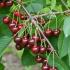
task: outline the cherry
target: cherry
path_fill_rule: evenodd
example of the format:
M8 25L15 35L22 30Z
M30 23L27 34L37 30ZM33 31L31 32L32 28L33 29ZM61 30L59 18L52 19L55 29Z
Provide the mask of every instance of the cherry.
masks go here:
M10 20L10 18L6 16L6 17L3 18L3 22L6 24L9 24Z
M5 7L5 2L0 2L0 8Z
M33 38L36 42L40 42L40 38L39 37L34 35L33 37L32 35L32 40Z
M31 49L32 47L32 46L28 44L27 47L27 48Z
M57 29L53 31L53 35L55 36L59 36L60 32L60 31L61 30Z
M40 46L40 52L41 54L46 53L46 47Z
M10 0L6 2L6 6L12 6L13 5L13 1L11 0Z
M15 34L20 30L16 27L12 28L11 31Z
M49 70L58 70L55 66L54 68L52 67L51 66Z
M21 43L21 40L23 40L19 37L15 37L14 42L18 43L17 44Z
M17 25L18 23L19 22L15 19L13 19L12 22L13 23Z
M48 61L45 57L43 60L43 64L49 63L48 62Z
M23 26L23 24L18 24L18 29L20 30Z
M20 12L18 11L14 11L14 16L20 17Z
M30 39L29 41L29 45L33 46L35 43L34 39Z
M35 59L37 63L42 63L43 61L43 57L39 55L37 55Z
M9 26L10 29L14 28L15 26L16 28L16 24L12 23L10 23Z
M24 15L20 15L20 19L23 20L24 20Z
M45 32L45 34L47 37L52 36L52 30L48 28Z
M48 64L43 64L42 66L42 70L49 70L49 68L50 68Z
M27 37L23 37L22 40L22 44L25 45L23 46L28 45L28 38Z
M35 46L32 46L31 50L34 54L38 54L39 52L39 46L33 45Z
M17 50L22 50L24 48L22 46L18 45L15 46Z

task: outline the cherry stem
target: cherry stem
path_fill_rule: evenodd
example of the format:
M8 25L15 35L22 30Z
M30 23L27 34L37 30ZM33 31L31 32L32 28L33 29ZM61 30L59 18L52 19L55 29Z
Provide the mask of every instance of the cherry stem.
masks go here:
M54 68L54 50L53 52L53 70Z
M58 26L57 23L57 15L56 17L56 30Z

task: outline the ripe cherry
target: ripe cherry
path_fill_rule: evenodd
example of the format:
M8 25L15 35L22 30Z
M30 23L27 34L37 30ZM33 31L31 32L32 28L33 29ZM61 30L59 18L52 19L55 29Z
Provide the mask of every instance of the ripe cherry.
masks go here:
M11 0L10 0L6 2L6 6L12 6L13 5L13 1Z
M16 34L19 30L17 27L15 27L11 29L12 33Z
M38 54L39 52L39 46L33 45L35 46L32 46L31 50L34 54Z
M35 59L37 63L42 63L43 61L43 57L39 55L37 55Z
M22 46L18 45L15 46L17 50L22 50L24 48Z
M0 8L1 8L5 7L5 2L0 2Z
M9 24L10 20L10 18L6 16L6 17L3 18L3 22L6 24Z
M10 23L9 26L10 29L14 28L15 26L16 28L16 24L12 23Z
M15 37L14 42L18 44L20 44L22 39L19 37Z
M12 22L13 23L17 25L18 23L19 22L15 19L13 19Z
M45 32L45 34L47 37L52 36L52 30L48 28Z
M40 46L40 52L41 54L46 53L46 47Z
M24 15L20 15L20 19L23 20L24 20Z
M48 64L43 64L42 66L42 70L49 70L49 68L50 68Z
M20 17L20 12L18 11L14 11L14 16Z
M43 64L49 63L47 62L49 61L45 58L43 58Z
M29 39L29 45L33 46L35 43L34 39Z
M25 45L23 46L28 45L28 38L27 37L23 37L22 40L22 44Z
M59 70L55 67L50 67L50 69L48 70Z
M53 31L53 35L55 36L59 36L60 32L60 31L61 30L57 29Z
M19 30L23 28L23 24L18 24L18 28Z

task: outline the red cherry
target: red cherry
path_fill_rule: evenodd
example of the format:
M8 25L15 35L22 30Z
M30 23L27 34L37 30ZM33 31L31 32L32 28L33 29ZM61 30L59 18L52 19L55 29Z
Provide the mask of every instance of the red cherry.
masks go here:
M34 54L38 54L39 52L39 46L35 46L35 44L31 49L31 50Z
M32 46L28 44L27 47L27 48L31 49L32 47Z
M24 15L20 15L20 19L23 20L24 20Z
M57 29L53 31L53 35L55 36L59 36L60 32L60 31L61 30Z
M10 23L9 26L10 29L14 28L15 26L16 28L16 24L12 23Z
M15 19L13 19L12 22L13 23L17 25L18 23L19 22Z
M19 30L23 28L23 24L18 24L18 28Z
M23 46L28 45L28 39L29 38L26 37L22 38L22 44L25 45Z
M9 24L10 20L10 18L6 16L6 17L3 18L3 23L8 24Z
M33 38L36 42L40 42L40 38L39 37L34 35L33 37L32 35L32 40Z
M14 16L20 17L20 12L19 11L15 11L14 14Z
M22 46L18 45L15 46L17 50L22 50L24 48Z
M33 46L35 43L34 39L30 39L29 41L29 45Z
M13 5L13 1L11 0L10 0L6 2L6 6L12 6Z
M18 44L22 42L20 41L23 40L19 37L15 37L14 42Z
M46 53L46 47L44 47L40 46L40 52L41 54Z
M0 2L0 8L5 7L5 2Z
M43 64L42 66L42 70L49 70L49 68L50 68L48 64Z
M45 34L47 37L52 36L52 30L51 29L47 29L45 32Z
M15 34L20 30L16 27L12 28L11 31Z
M43 58L43 64L49 63L47 62L49 61L45 58Z
M35 59L37 63L42 63L43 61L43 57L39 55L37 55Z

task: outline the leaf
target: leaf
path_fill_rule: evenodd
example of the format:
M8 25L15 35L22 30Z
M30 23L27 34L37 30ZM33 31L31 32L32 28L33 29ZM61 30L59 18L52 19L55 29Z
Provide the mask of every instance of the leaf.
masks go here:
M56 5L56 0L51 0L51 9L54 9Z
M66 17L65 17L64 21L63 30L66 38L67 37L70 35L70 16Z
M38 3L33 3L31 4L30 4L26 7L29 12L36 13L42 9L43 7L44 6Z
M1 57L5 49L6 47L7 49L9 42L10 44L11 38L10 37L4 36L2 37L0 37L0 57Z
M63 34L61 34L58 40L58 51L59 55L61 58L67 55L68 53L68 49L70 46L69 42L70 44L70 36L66 38L65 38Z
M4 70L4 65L0 63L0 70Z
M36 64L35 59L34 61L35 58L30 52L28 49L25 49L22 56L22 62L23 66L28 66Z

